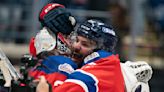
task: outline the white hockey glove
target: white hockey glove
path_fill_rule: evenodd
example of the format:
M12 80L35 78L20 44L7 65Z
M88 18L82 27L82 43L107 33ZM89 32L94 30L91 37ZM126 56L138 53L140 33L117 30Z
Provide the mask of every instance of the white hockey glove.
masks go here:
M149 65L147 65L149 64L143 61L133 62L128 61L124 64L127 66L131 68L136 77L139 82L143 82L146 83L151 79L153 71L152 70L151 66Z
M125 63L121 63L121 68L123 75L125 83L126 91L127 92L150 92L148 82L151 79L152 75L152 70L151 66L150 66L145 62L134 62L128 61Z

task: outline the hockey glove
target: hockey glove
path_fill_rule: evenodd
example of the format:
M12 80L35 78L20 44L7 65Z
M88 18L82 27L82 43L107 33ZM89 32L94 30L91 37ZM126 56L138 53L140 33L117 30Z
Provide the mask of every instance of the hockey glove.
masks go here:
M66 11L65 7L63 5L54 3L49 3L51 4L46 4L48 5L44 6L40 13L39 17L39 21L40 21L42 25L47 27L56 34L56 33L60 32L64 34L68 34L67 35L71 33L74 29L74 27L76 23L75 18L74 20L74 16L73 18L70 13Z
M142 61L134 62L127 61L125 64L130 67L132 67L130 68L134 71L133 72L135 75L138 81L147 83L151 78L152 76L153 71L152 70L151 66L147 64L147 63Z

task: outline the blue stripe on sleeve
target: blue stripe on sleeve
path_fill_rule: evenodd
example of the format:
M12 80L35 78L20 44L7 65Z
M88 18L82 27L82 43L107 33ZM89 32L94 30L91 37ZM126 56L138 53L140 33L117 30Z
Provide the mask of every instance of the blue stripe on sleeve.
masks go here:
M69 74L69 79L79 80L83 82L84 84L85 82L85 86L86 84L89 91L90 92L98 92L98 82L97 78L93 75L89 73L79 69L77 70L75 71L77 72L75 72L70 75ZM82 84L81 86L83 86Z

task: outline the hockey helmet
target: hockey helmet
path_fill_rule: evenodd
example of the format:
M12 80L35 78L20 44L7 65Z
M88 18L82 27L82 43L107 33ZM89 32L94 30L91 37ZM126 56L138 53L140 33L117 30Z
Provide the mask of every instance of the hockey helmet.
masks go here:
M91 20L88 20L83 23L78 27L77 31L77 35L80 35L85 37L94 41L96 41L97 45L97 49L96 47L97 51L99 49L107 50L108 51L112 51L110 52L114 51L114 47L116 46L117 40L118 40L115 32L111 26L109 26L102 22L97 20L89 19Z

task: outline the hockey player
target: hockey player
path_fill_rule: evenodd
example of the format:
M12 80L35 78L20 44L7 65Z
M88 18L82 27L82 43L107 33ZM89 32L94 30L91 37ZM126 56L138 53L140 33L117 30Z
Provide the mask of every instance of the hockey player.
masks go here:
M111 58L107 60L106 59L106 58L114 55L112 52L113 51L117 41L117 37L115 33L112 28L113 27L108 26L105 24L96 20L88 20L88 21L81 24L77 31L77 41L73 44L74 52L73 56L73 60L80 63L81 66L82 64L82 68L86 66L87 65L91 65L91 67L99 67L101 66L103 68L110 67L110 65L99 66L99 62L101 65L102 63L105 64L104 60L105 61L108 63L112 64L112 66L113 68L115 64L118 65L117 64L114 60L114 64L113 65L110 61ZM125 63L121 63L121 71L123 75L125 91L128 92L149 92L149 89L148 82L151 78L152 74L152 70L150 66L145 62L132 62L128 61ZM99 70L95 73L92 69L90 70L87 69L87 70L92 72L89 72L98 76L101 76L101 73L97 74L97 73ZM106 74L108 76L110 76L110 72L107 70L100 69L101 72L106 71L108 71L108 73L103 73ZM103 50L108 51L111 55L107 54L110 55L106 57L106 51L105 54ZM112 74L118 73L114 71L112 71L112 68L110 68ZM117 76L121 76L121 74L116 74ZM119 59L116 54L116 56L115 58ZM78 61L82 61L83 59L83 63ZM115 68L119 68L117 65ZM111 78L106 79L109 81L110 79ZM116 78L116 75L115 78L119 80L119 78ZM96 66L92 66L92 64L94 65ZM114 81L113 79L111 82ZM113 89L116 90L118 89ZM105 56L105 60L104 59Z

